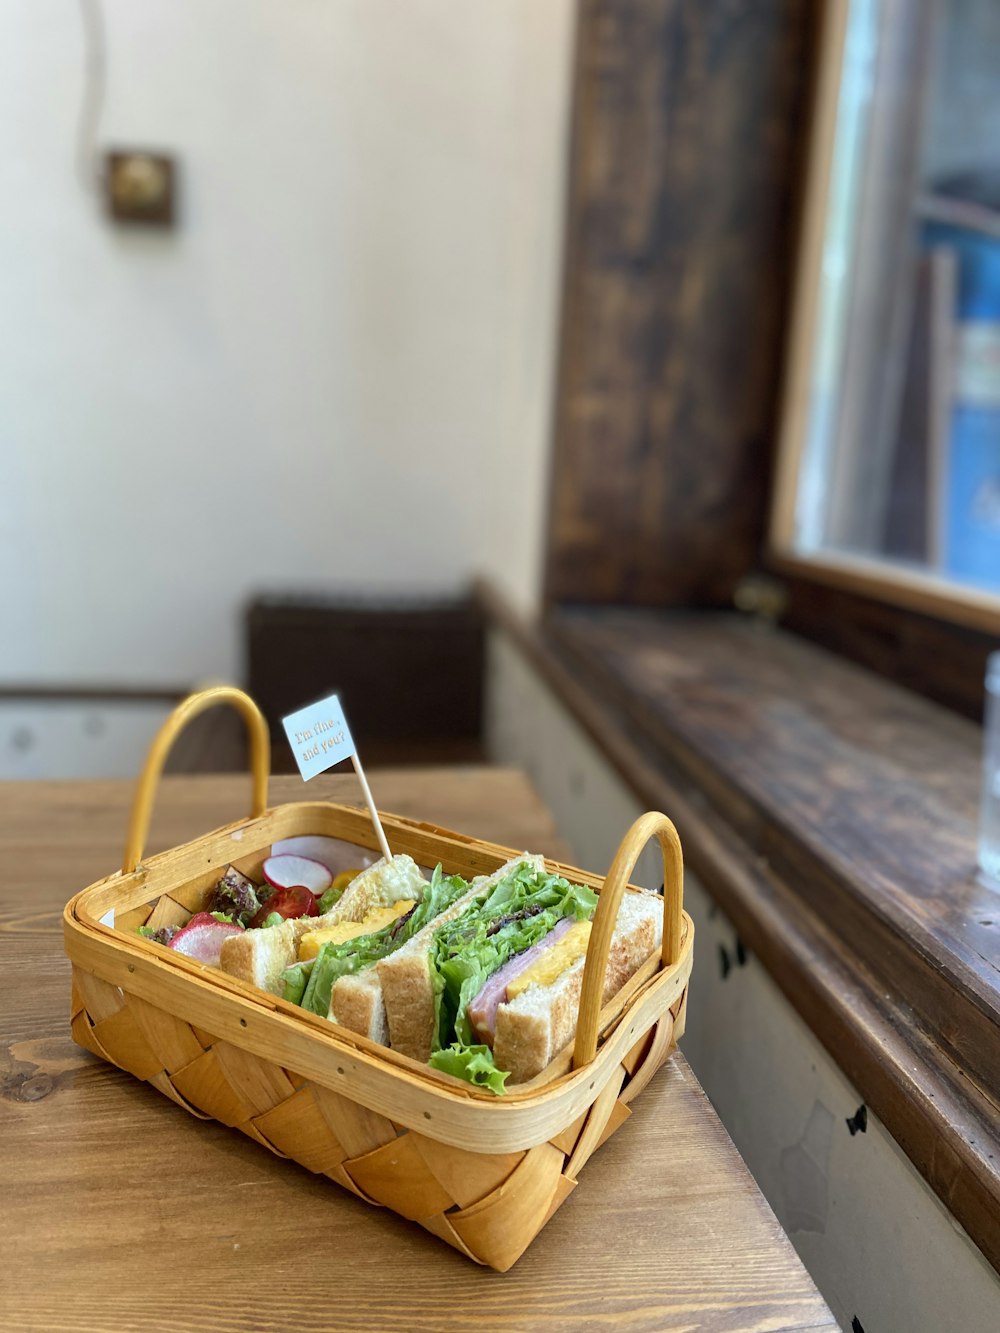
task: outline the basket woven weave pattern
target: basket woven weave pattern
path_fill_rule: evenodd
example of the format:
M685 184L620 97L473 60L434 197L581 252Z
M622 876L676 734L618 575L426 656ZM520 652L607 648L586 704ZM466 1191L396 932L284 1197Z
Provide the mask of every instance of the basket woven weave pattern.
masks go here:
M245 1051L100 978L74 966L72 1032L80 1046L150 1084L195 1116L213 1119L241 1131L268 1149L332 1180L372 1204L386 1206L423 1227L471 1259L503 1272L512 1265L571 1192L586 1161L630 1116L629 1104L674 1049L683 1024L683 999L635 1044L587 1112L552 1140L520 1152L497 1154L477 1153L450 1146L401 1125L328 1088Z
M641 816L628 831L603 882L568 867L546 864L598 889L599 897L584 969L575 1042L538 1077L543 1087L512 1096L506 1111L480 1092L471 1103L389 1053L362 1038L347 1044L332 1024L317 1032L300 1015L291 1019L223 976L136 938L138 925L181 924L203 907L220 871L236 854L238 869L257 873L268 848L281 838L303 833L326 835L368 848L374 845L368 817L348 807L309 802L266 810L268 746L264 720L248 695L224 685L190 697L163 723L138 783L120 872L79 893L64 912L65 944L73 962L72 1036L86 1049L152 1085L197 1117L216 1119L371 1202L413 1220L476 1261L504 1272L517 1260L573 1188L587 1158L630 1116L629 1104L665 1060L683 1031L694 927L682 907L683 868L679 840L671 822L657 811ZM251 818L141 863L156 785L173 739L188 719L218 702L236 706L251 733ZM643 846L655 836L665 864L663 947L604 1010L601 1006L603 979L619 903ZM516 852L432 826L383 814L392 845L422 863L470 876L498 869ZM598 1033L611 1033L598 1053Z

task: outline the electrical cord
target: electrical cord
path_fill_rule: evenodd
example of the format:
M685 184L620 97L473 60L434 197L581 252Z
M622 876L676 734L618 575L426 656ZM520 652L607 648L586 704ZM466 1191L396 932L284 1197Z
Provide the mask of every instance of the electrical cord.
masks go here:
M106 33L100 0L79 0L83 32L84 57L83 86L76 135L76 167L81 186L88 195L97 195L101 174L98 158L98 129L105 98L107 78Z

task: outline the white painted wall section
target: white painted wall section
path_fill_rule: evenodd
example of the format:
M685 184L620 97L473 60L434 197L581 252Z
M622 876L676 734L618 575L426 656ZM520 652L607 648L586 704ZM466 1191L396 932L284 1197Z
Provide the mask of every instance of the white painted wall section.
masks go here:
M181 169L181 225L170 234L111 227L77 177L74 146L85 73L81 5L64 0L9 0L0 7L0 422L5 468L0 500L3 633L0 682L166 684L239 673L240 610L256 590L447 593L486 571L523 607L537 599L555 357L573 18L572 0L294 0L88 0L105 20L107 79L100 143L174 151Z

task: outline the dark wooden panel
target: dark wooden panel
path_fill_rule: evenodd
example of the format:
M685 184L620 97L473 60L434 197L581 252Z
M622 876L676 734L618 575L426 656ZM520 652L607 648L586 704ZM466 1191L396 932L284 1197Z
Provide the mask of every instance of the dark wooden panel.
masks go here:
M444 600L373 600L361 602L302 595L258 598L246 611L248 689L270 724L276 772L295 770L280 719L315 699L338 692L354 736L368 763L466 762L479 756L483 663L483 628L478 610L467 597Z
M730 602L734 584L756 561L765 521L786 297L792 251L792 216L815 11L802 0L714 0L584 0L580 19L547 594L549 600L658 604Z
M804 578L787 579L788 603L781 620L784 626L835 651L978 722L982 717L986 657L1000 646L1000 638Z

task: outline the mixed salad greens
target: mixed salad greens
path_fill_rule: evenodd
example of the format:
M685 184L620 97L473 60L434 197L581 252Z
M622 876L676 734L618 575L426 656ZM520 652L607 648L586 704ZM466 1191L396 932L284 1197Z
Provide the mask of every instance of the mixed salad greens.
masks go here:
M137 931L142 936L199 960L217 965L222 943L228 935L248 930L266 929L292 918L321 915L330 911L359 870L350 869L336 875L318 863L296 855L276 855L264 862L264 880L257 884L231 864L220 878L205 908L191 917L184 925L140 926Z

